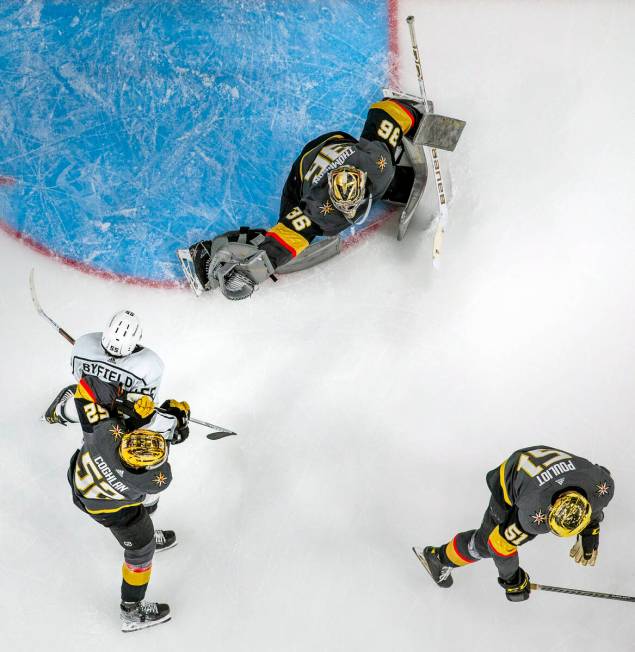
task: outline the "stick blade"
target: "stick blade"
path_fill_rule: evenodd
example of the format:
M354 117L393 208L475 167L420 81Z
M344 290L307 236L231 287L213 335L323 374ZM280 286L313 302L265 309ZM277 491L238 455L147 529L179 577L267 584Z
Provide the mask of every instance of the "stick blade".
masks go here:
M31 298L34 305L37 311L41 313L41 307L38 300L36 291L35 286L35 282L34 275L35 271L34 268L31 268L29 274L29 283Z
M238 433L231 431L220 431L216 432L207 433L206 437L210 440L214 440L213 441L221 439L230 436L237 436Z
M445 234L445 225L440 218L435 230L433 241L433 265L435 269L440 269L440 259L442 251Z

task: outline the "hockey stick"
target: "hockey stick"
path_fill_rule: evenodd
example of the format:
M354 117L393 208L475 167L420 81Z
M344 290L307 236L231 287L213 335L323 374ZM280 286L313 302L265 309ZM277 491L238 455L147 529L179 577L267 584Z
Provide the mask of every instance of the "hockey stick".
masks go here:
M430 150L432 161L432 166L435 178L435 185L440 213L433 240L433 265L438 268L445 232L448 221L448 211L446 198L440 164L436 148L432 147ZM407 17L406 21L408 25L415 65L421 96L427 109L428 103L418 46L416 39L414 23L415 19L412 15Z
M211 440L217 440L227 436L237 435L237 433L233 431L227 429L192 417L190 417L189 421L212 429L216 431L208 434L207 433L206 437Z
M73 346L76 340L66 331L62 328L50 317L46 313L42 308L38 299L35 287L34 272L34 268L31 268L29 276L29 281L31 297L34 305L39 315L44 319L63 337ZM189 417L191 422L210 428L216 431L215 433L209 433L207 436L208 439L215 440L228 436L238 434L235 432L195 418Z
M50 317L46 313L42 308L40 304L36 293L34 277L34 268L31 268L29 276L29 282L32 301L39 315L43 318L63 337L73 346L75 343L75 339L62 328Z
M635 597L631 596L626 596L608 593L597 592L577 589L558 587L531 583L530 586L532 591L542 590L543 591L577 595L622 601L635 602Z

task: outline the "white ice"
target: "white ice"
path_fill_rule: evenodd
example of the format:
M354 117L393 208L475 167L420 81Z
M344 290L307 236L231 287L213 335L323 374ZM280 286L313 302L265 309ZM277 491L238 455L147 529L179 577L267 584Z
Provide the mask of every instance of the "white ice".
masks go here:
M519 446L544 444L575 452L610 468L617 494L605 513L598 566L582 569L568 559L569 542L544 535L520 549L521 564L537 582L619 593L635 593L633 471L635 407L635 202L633 198L635 7L630 2L409 2L400 3L401 77L417 90L403 18L415 11L428 92L440 112L467 119L468 125L450 164L454 198L441 270L431 269L431 236L420 213L403 243L396 242L394 220L329 264L265 286L250 301L231 303L218 296L196 299L185 292L142 289L93 278L44 258L2 235L2 314L0 566L1 650L184 650L260 651L583 650L633 650L633 605L539 592L520 605L506 602L490 560L456 571L452 590L435 588L409 547L446 542L455 532L478 526L489 497L483 475ZM67 344L37 316L30 303L26 276L35 265L44 307L74 334L98 329L113 310L129 306L144 318L146 342L167 362L162 395L190 401L194 415L235 428L241 436L210 443L196 427L188 443L172 451L174 483L162 500L155 525L177 530L179 547L156 557L148 598L171 603L173 622L123 637L118 621L121 550L111 535L72 506L65 475L79 432L39 423L39 415L62 385L71 382ZM429 188L423 213L434 210L434 196Z

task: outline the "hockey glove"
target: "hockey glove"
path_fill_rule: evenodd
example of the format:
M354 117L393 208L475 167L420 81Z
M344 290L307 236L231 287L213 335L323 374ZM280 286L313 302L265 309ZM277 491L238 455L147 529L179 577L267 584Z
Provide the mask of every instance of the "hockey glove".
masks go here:
M180 402L173 399L170 399L163 402L161 406L162 411L177 418L177 427L171 441L175 445L183 442L189 437L189 426L190 408L189 404L185 401Z
M149 396L143 395L134 402L133 407L134 412L142 419L146 419L152 415L155 411L155 407L153 399Z
M576 563L586 566L595 566L598 553L600 524L591 522L577 537L576 542L570 550L570 555Z
M519 602L529 599L531 589L528 575L523 569L519 567L515 574L508 580L499 577L498 580L499 584L505 589L507 600L514 602Z
M144 394L140 395L137 393L129 393L117 400L118 407L118 411L125 416L147 422L154 412L156 408L153 399L149 396Z
M234 268L232 271L222 276L217 276L222 294L227 298L231 300L241 300L250 297L253 293L256 283L246 273L238 268Z

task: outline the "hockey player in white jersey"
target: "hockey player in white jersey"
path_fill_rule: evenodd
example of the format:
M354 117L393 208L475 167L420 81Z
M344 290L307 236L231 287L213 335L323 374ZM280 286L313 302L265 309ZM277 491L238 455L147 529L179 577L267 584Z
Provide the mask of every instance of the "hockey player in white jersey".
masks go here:
M121 310L113 315L103 332L88 333L78 338L73 347L71 355L71 367L73 375L78 382L83 375L95 376L111 384L120 385L126 393L145 394L156 400L163 373L164 365L160 357L151 349L141 346L142 328L139 320L135 314L128 310ZM43 416L48 423L65 425L78 422L74 402L69 400L75 392L75 384L63 388L55 398Z
M166 400L159 410L154 411L154 404L162 378L164 365L160 357L151 349L141 346L142 328L139 319L131 310L121 310L113 315L103 332L88 333L77 339L71 352L71 367L74 378L79 382L83 376L94 376L114 386L119 386L121 392L120 415L126 421L132 417L132 422L148 413L153 412L152 428L174 444L182 443L189 436L189 427L180 428L177 438L171 436L174 418L182 419L185 407L189 415L189 406ZM73 397L78 385L71 384L60 391L46 411L44 417L47 423L65 425L80 422ZM158 495L150 495L143 501L148 513L153 513L158 505ZM157 530L156 549L175 545L175 541L163 539L163 531Z

